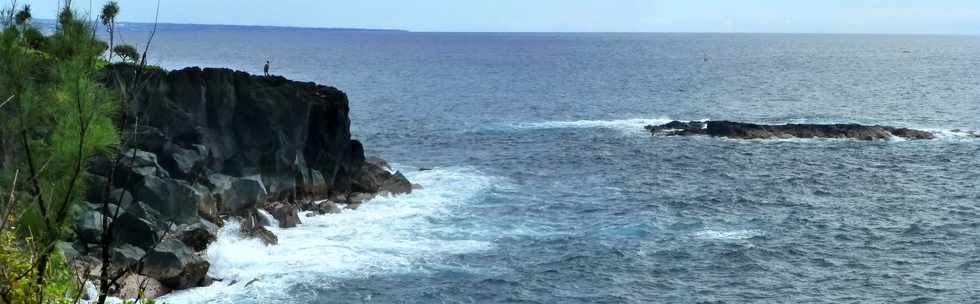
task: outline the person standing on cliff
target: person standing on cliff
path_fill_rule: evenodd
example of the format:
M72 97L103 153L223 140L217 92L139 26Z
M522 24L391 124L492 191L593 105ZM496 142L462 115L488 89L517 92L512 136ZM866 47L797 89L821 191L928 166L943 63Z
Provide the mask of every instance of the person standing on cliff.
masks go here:
M270 61L267 61L265 65L264 66L264 74L267 78L268 77L270 76L269 72L270 68Z

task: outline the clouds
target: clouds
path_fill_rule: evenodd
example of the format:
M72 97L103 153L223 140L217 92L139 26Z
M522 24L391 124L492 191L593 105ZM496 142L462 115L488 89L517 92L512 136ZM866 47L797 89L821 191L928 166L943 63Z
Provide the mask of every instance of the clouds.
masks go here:
M980 2L972 0L843 0L803 1L759 0L444 0L360 0L354 1L314 0L162 0L161 21L183 23L235 24L325 27L393 28L423 31L577 31L670 32L801 32L834 33L846 32L879 33L980 33ZM121 21L152 21L155 0L119 0L122 7ZM55 0L29 0L38 16L53 16ZM96 7L102 2L93 0Z

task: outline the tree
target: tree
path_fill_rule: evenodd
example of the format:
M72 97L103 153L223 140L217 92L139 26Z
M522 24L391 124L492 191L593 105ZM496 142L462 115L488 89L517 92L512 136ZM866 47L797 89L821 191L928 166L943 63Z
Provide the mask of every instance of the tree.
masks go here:
M103 6L101 14L99 18L102 24L106 29L109 35L109 49L113 51L108 53L108 61L112 62L112 55L115 50L114 47L115 20L119 12L119 7L116 1L109 1Z
M30 5L24 5L22 9L15 15L15 24L19 26L23 26L27 24L27 23L32 17L30 7Z
M111 92L96 81L102 49L96 41L94 29L89 22L75 18L70 6L65 5L59 14L59 24L43 51L31 48L24 29L29 27L29 7L17 14L0 35L0 95L9 97L9 102L0 113L4 137L16 137L13 162L5 163L0 181L9 181L11 195L0 206L6 216L0 228L15 227L0 231L0 286L0 303L60 303L69 292L77 295L80 290L55 245L64 238L71 225L74 206L84 197L87 162L95 155L114 153L120 137L111 120L118 106Z
M139 51L134 47L130 45L124 44L120 44L122 45L115 46L112 50L113 53L118 56L125 61L128 61L134 64L139 60L140 56Z

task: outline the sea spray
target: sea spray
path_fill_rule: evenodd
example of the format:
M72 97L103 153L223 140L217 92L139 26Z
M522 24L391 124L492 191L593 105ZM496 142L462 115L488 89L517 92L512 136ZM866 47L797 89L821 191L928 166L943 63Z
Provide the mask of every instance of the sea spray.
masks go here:
M434 170L409 173L408 178L425 187L410 194L394 197L379 197L355 210L345 209L341 214L304 218L304 225L291 229L268 228L280 238L278 246L265 246L257 240L240 238L238 222L230 221L220 231L218 241L207 249L208 258L212 265L209 274L221 280L211 286L177 292L162 299L171 304L194 303L268 303L268 301L307 302L314 295L289 293L289 287L301 284L315 284L318 289L328 288L338 280L361 279L373 276L397 275L422 271L424 264L437 264L446 256L488 250L495 246L491 242L461 238L443 233L446 228L433 223L452 214L461 205L473 203L502 181L498 178L492 177L470 168L438 168Z
M664 124L672 120L664 118L651 119L640 118L635 118L631 119L601 120L552 121L513 124L511 128L519 130L537 130L560 129L606 129L617 130L627 134L645 132L644 127L648 125L657 125Z

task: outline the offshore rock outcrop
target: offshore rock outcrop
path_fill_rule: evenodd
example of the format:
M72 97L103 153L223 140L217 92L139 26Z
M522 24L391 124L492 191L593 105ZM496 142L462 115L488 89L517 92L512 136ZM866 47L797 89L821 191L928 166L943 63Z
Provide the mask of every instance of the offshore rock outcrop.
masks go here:
M139 92L126 92L137 97L128 105L124 116L139 117L139 126L121 125L127 145L122 151L118 165L106 159L94 159L89 170L87 203L75 227L77 236L70 245L87 267L95 270L103 216L114 217L113 243L126 267L143 270L138 275L151 279L164 290L188 288L210 284L211 279L206 276L209 266L202 251L215 239L218 228L229 216L241 219L244 235L260 238L270 244L275 244L275 236L264 227L270 221L259 219L259 208L269 209L282 227L293 227L301 223L296 210L306 206L331 206L354 203L349 197L370 197L385 192L396 194L411 192L411 183L399 173L390 171L375 162L366 161L362 144L351 138L347 95L335 88L276 77L261 77L226 69L188 68L171 72L151 71L142 86L132 86L133 66L115 65L107 68L103 82L115 88L140 87Z
M664 125L652 126L647 126L646 129L655 135L676 136L702 135L740 139L768 139L791 138L835 138L865 140L890 139L895 137L914 140L934 139L935 135L930 132L912 129L883 126L871 126L856 124L803 124L765 125L725 121L693 121L689 122L673 121Z

